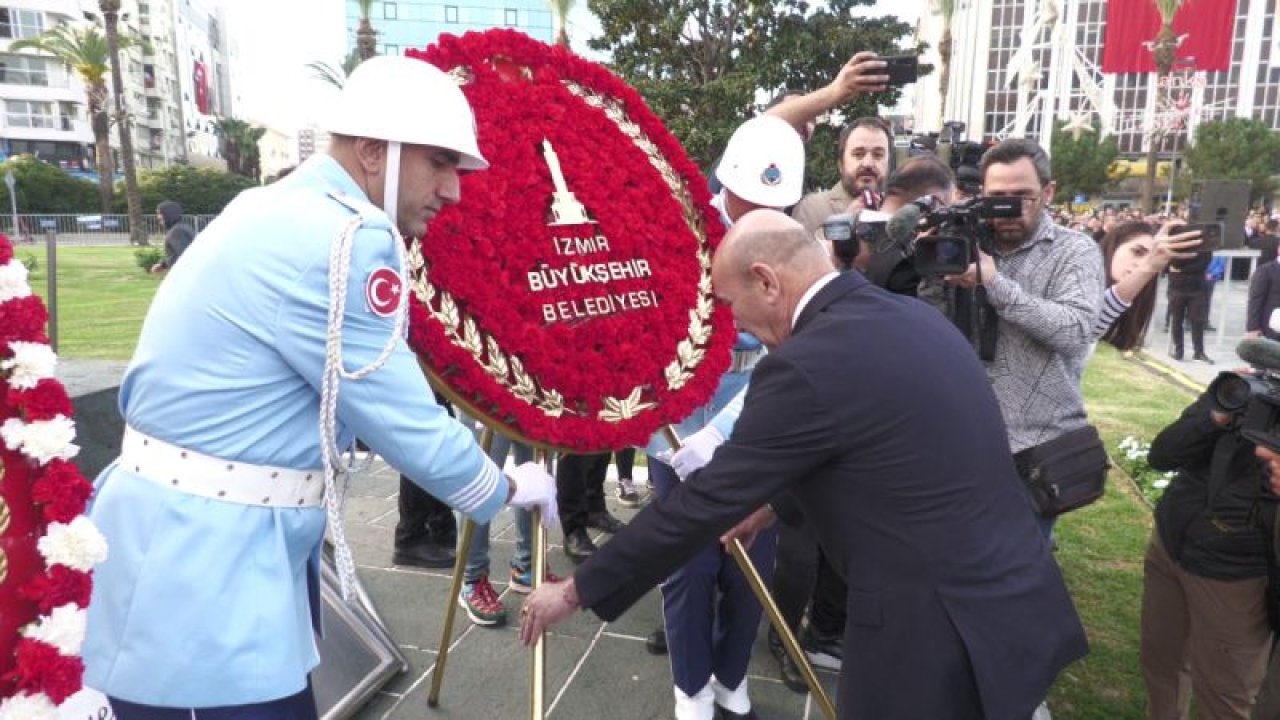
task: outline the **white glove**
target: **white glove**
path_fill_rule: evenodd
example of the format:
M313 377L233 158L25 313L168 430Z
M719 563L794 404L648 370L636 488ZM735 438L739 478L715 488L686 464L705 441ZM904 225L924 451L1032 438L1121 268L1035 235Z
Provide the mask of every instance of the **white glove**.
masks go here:
M681 449L670 458L670 464L682 481L697 470L705 466L711 459L715 451L725 440L724 436L712 425L708 425L684 439Z
M556 500L556 480L536 462L527 462L509 470L506 474L516 487L508 505L528 510L539 509L543 527L552 528L558 519L558 510Z

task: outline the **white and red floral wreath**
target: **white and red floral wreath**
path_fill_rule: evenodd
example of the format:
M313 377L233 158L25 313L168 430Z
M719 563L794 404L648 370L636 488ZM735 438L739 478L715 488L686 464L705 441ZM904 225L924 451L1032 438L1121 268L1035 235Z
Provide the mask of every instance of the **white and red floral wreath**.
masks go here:
M83 513L93 487L70 461L76 452L72 405L62 385L54 377L56 359L44 331L48 315L41 300L30 292L26 267L14 255L10 240L0 235L0 720L41 720L57 718L56 706L80 690L83 667L80 655L91 588L91 568L106 558L106 542Z
M732 320L711 293L710 260L724 230L698 168L634 90L600 66L507 29L445 37L425 50L407 52L449 72L460 84L475 112L480 148L492 167L462 178L462 202L439 213L424 239L410 243L410 281L412 290L410 342L438 386L467 409L509 434L558 448L587 451L644 444L655 430L685 417L712 394L731 357Z

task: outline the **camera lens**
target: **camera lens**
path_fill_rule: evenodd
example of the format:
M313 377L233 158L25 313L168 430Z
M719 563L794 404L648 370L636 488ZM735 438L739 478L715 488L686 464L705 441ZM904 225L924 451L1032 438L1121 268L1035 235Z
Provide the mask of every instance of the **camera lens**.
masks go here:
M1244 409L1248 402L1251 394L1251 388L1249 382L1239 375L1224 373L1214 382L1212 397L1217 408L1224 412L1233 413Z

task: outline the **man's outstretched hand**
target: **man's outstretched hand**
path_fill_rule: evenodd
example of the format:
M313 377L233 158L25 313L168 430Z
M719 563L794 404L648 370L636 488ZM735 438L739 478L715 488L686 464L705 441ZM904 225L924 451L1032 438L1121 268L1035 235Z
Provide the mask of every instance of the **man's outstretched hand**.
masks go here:
M520 612L520 642L526 646L532 646L546 629L565 620L580 607L574 582L571 578L562 582L544 584L528 596Z

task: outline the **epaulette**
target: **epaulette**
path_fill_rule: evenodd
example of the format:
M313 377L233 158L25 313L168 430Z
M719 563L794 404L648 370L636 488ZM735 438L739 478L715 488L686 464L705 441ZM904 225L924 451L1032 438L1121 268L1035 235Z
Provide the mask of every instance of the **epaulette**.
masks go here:
M326 194L331 198L361 217L361 226L381 216L382 221L389 225L389 219L384 211L380 208L365 200L334 190L328 190Z

